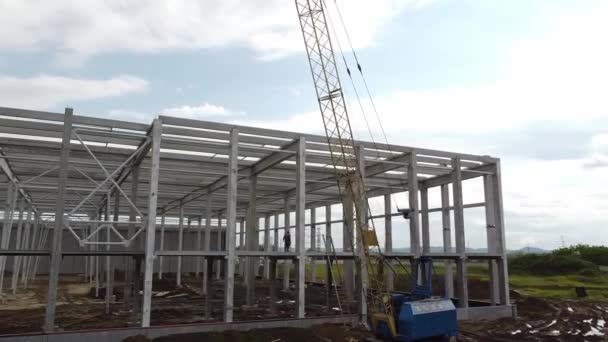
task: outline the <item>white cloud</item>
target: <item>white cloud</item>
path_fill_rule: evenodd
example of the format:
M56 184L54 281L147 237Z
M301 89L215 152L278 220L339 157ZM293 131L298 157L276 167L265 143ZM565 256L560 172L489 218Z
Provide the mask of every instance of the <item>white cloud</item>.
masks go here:
M239 46L253 48L261 59L272 59L303 50L303 46L294 1L276 0L256 1L234 0L167 0L163 1L139 0L127 1L117 0L77 1L61 0L41 2L32 0L0 2L0 20L4 24L0 34L0 49L13 50L37 50L48 49L60 55L68 63L73 63L91 56L117 51L155 52L164 50L214 48L230 46ZM374 1L373 5L366 0L351 0L341 4L346 20L352 23L352 33L357 47L369 46L384 24L404 8L415 10L425 6L430 1L412 0L392 0Z
M401 89L375 99L391 143L476 153L481 153L509 140L499 138L513 136L529 124L551 123L555 126L566 125L574 132L581 134L587 133L588 146L582 146L580 155L550 160L538 160L524 157L527 151L522 151L521 156L510 155L502 160L504 205L506 216L508 247L513 249L533 244L548 248L559 247L562 234L567 243L605 244L608 238L605 230L608 214L608 193L603 186L606 182L606 167L608 163L608 133L593 133L605 128L595 126L608 120L608 103L606 99L606 86L608 79L608 45L603 44L608 27L608 5L602 3L601 7L582 12L571 12L542 23L538 32L529 32L525 39L512 46L512 52L499 67L503 75L493 83L475 87L420 90ZM323 128L318 109L269 122L252 121L246 124L315 133L321 133ZM350 100L351 122L358 138L368 138L367 129L354 100ZM369 103L364 103L377 141L382 139ZM537 130L528 134L540 133L535 139L567 139L566 136L543 134ZM472 238L471 247L482 246L486 243L478 238ZM396 239L402 239L404 232L396 232Z
M150 124L155 117L156 117L156 113L151 112L147 113L143 112L126 109L113 109L106 112L106 117L120 120L124 120L142 123L146 124Z
M66 77L43 74L35 77L23 78L0 75L0 102L5 106L39 109L49 109L56 106L66 106L78 101L91 100L144 92L148 89L148 82L140 78L128 75L119 76L108 79L87 79Z
M160 111L162 115L175 116L194 119L198 118L213 117L225 117L235 115L241 115L244 113L234 112L229 110L222 106L215 105L207 103L205 103L199 106L193 106L185 105L178 107L167 108Z
M293 95L294 96L298 97L302 95L302 90L298 87L289 87L288 89L289 93Z
M601 43L608 28L608 4L582 12L572 12L543 21L538 32L529 32L524 39L513 44L512 51L504 61L497 65L501 77L492 83L473 87L436 88L427 90L407 89L396 90L375 98L385 130L394 139L404 139L403 143L448 149L467 148L477 151L483 148L477 140L469 146L457 145L445 138L455 134L465 135L469 134L484 135L508 136L510 130L515 130L531 123L547 122L568 124L575 122L580 126L593 126L595 122L608 120L608 104L605 91L608 78L608 45ZM322 126L318 111L303 113L271 123L278 128L297 127L301 130L316 131ZM350 98L349 105L352 126L358 137L369 139L368 129L355 99ZM369 101L362 101L376 140L383 140ZM495 145L496 140L487 140L487 146ZM594 147L594 153L599 155L598 147ZM347 88L347 93L354 93Z
M595 135L591 140L590 149L591 156L585 161L584 166L589 169L598 168L604 168L608 167L608 133Z

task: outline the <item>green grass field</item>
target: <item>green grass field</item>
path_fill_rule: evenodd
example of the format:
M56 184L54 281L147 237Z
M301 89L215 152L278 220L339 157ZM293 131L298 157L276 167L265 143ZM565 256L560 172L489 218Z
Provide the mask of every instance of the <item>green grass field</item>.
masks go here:
M608 300L608 273L601 273L593 276L571 275L565 275L545 276L526 274L510 274L509 277L511 289L515 290L526 296L572 299L577 299L574 288L580 286L585 286L589 295L588 299L593 300ZM469 278L484 281L489 281L487 263L469 263L467 269ZM319 262L316 271L316 277L319 282L325 280L326 269L325 264ZM407 282L407 276L405 270L400 266L395 266L397 277L401 279L401 283ZM438 276L443 276L445 269L442 263L438 262L435 265L435 274ZM334 275L342 274L341 266L334 265L332 271ZM307 265L306 273L310 274L311 270L310 265ZM406 262L405 267L409 266Z

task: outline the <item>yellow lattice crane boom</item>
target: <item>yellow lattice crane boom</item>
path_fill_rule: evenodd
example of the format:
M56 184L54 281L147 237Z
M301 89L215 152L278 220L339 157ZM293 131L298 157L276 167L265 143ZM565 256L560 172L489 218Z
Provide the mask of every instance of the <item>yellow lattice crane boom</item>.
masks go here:
M356 237L353 250L356 268L361 280L362 288L359 296L361 313L366 321L368 311L373 322L385 321L394 335L396 334L394 319L390 297L385 290L383 271L384 267L384 257L379 247L376 232L371 220L367 220L369 209L365 188L363 154L355 143L338 71L327 21L322 0L295 0L311 72L322 117L334 171L344 210L354 207L354 227L346 225L350 235Z

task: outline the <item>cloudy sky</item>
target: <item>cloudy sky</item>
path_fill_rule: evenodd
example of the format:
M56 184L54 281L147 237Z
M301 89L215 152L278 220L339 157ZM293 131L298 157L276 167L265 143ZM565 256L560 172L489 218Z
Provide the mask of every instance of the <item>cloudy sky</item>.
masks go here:
M608 43L608 3L604 1L522 0L338 0L338 1L391 143L491 155L502 158L508 248L521 248L529 245L550 248L560 246L562 237L568 243L608 244ZM318 133L322 129L293 0L164 0L102 0L68 1L0 0L0 105L61 111L66 106L73 106L79 114L148 122L158 113ZM343 79L358 139L370 139L348 80ZM482 235L473 233L467 239L471 248L484 245ZM478 213L472 212L466 223L483 231ZM378 123L372 123L372 134L380 140ZM326 0L336 22L333 0ZM346 47L346 42L338 27L339 40ZM352 64L352 56L346 51L346 57ZM465 196L479 198L479 192ZM363 101L370 115L369 102Z

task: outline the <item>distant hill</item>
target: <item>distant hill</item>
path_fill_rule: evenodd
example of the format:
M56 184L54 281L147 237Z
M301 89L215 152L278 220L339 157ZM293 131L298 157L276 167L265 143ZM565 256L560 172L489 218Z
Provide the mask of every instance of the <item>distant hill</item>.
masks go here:
M548 253L551 251L536 247L526 247L521 249L513 250L509 250L507 254L543 254ZM469 253L486 253L488 248L468 248L465 250ZM432 245L431 250L432 253L443 253L443 247L433 246ZM393 251L396 252L401 252L406 253L410 251L410 248L394 248ZM455 247L452 247L452 252L455 252Z
M543 254L550 253L551 251L536 247L525 247L520 249L514 250L509 250L508 254L518 255L516 254ZM469 253L483 253L487 252L487 248L468 248L465 250ZM393 248L393 252L400 253L409 253L411 248L407 247L405 248ZM443 253L443 247L435 246L431 246L431 253ZM337 251L342 251L342 248L336 248ZM452 247L452 252L455 252L455 247Z
M536 247L525 247L517 250L513 250L509 251L509 254L543 254L550 253L551 251Z

